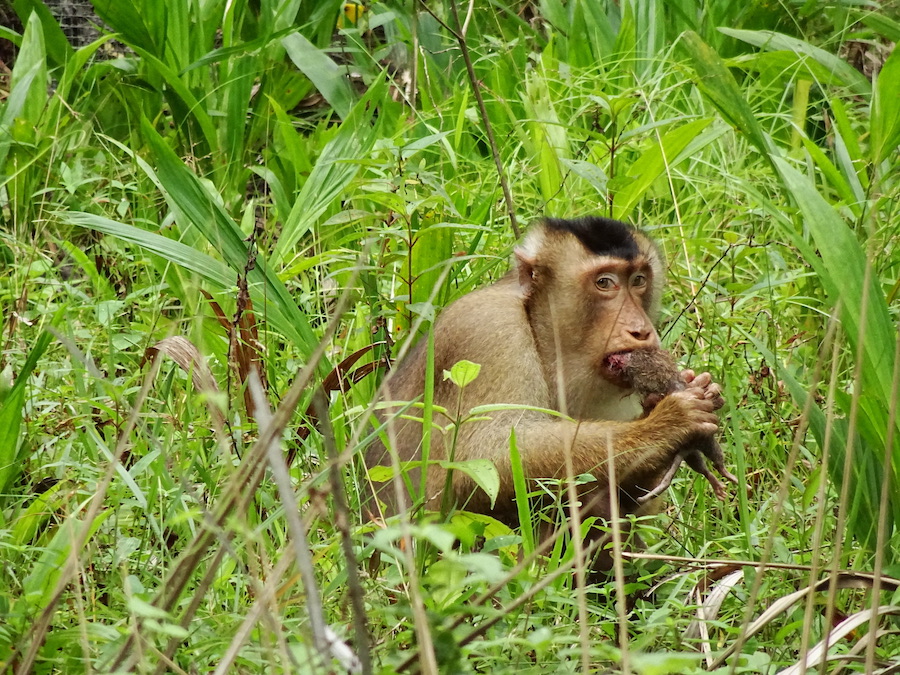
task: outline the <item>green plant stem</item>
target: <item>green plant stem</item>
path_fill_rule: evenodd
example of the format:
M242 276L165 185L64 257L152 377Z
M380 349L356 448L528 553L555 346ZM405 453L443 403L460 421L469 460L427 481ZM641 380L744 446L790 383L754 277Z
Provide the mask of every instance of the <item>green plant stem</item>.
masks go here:
M459 30L455 30L450 27L428 7L424 0L419 0L422 6L457 40L465 65L470 85L477 102L480 116L485 128L495 166L503 194L511 229L516 239L521 238L521 232L519 228L513 198L510 190L490 119L480 90L481 86L474 69L465 35L468 24L468 19L465 25L460 24L456 3L450 2L451 10Z

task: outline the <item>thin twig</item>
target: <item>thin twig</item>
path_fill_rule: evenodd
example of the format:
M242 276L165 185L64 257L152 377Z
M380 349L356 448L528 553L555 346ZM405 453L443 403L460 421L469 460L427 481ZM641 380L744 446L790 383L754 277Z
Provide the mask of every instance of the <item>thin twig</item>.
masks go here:
M612 533L613 563L614 579L617 598L616 606L618 616L620 660L621 674L629 675L630 671L628 644L629 643L627 597L625 593L625 580L623 560L622 529L619 512L618 485L616 478L616 463L611 433L607 438L607 457L609 500L610 506L610 522Z
M816 362L808 395L801 413L799 422L783 472L783 476L773 509L771 528L770 532L775 532L788 501L787 497L790 486L793 469L799 458L801 442L805 435L809 420L810 412L815 401L814 393L821 379L822 369L821 363L831 344L834 335L836 322L832 321L829 325L825 340L822 345L821 358ZM746 639L744 630L750 625L762 585L763 577L762 571L771 565L770 561L773 553L775 537L770 535L766 540L758 565L760 573L756 574L750 590L742 623L742 627L737 636L734 652L738 654ZM729 675L735 675L738 660L736 659L730 664ZM710 668L718 668L725 662L721 655Z
M218 663L213 675L224 675L229 672L241 649L250 636L257 622L263 614L266 605L274 603L280 579L286 572L294 558L293 552L290 548L282 557L268 576L267 580L263 585L252 606L248 609L244 619L234 635L228 647Z
M882 468L883 474L880 499L874 572L875 578L872 595L872 618L870 624L870 632L875 632L879 592L881 588L881 577L887 548L885 539L888 535L887 519L892 475L892 457L897 416L898 396L900 389L900 327L898 327L895 349L891 396L889 404L887 431ZM866 665L865 672L874 672L876 639L871 639L866 649Z
M455 2L450 1L450 7L459 30L455 30L433 12L424 0L419 0L422 7L446 30L457 40L466 68L468 79L477 103L480 115L491 150L503 194L511 229L516 239L520 239L521 233L518 225L515 206L505 173L493 130L481 92L481 85L476 76L466 40L466 34L472 14L474 2L470 0L470 3L465 23L461 24Z
M266 434L265 452L268 463L282 502L295 557L306 596L306 609L312 634L313 644L324 664L330 663L326 626L321 596L316 579L312 554L309 544L307 531L296 507L297 502L281 446L281 428L277 429L278 434ZM254 370L250 374L248 382L262 436L264 430L271 426L275 426L259 377Z
M574 550L574 558L579 563L574 567L578 617L582 672L586 675L590 672L590 639L586 589L587 581L585 570L588 559L584 553L584 542L581 532L582 521L578 491L577 478L574 470L573 449L580 426L580 422L576 427L573 437L563 444L565 464L568 501L570 515L569 522L571 540ZM561 341L556 339L557 349Z

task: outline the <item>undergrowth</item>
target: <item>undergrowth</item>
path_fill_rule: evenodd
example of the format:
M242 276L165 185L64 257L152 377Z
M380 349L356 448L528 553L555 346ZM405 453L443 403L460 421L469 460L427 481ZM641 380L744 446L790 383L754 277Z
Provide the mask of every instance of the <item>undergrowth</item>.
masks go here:
M0 38L18 46L12 71L0 73L0 345L0 662L10 672L148 671L449 672L803 672L833 658L818 672L893 672L897 659L900 440L897 415L900 129L900 21L891 3L736 3L723 0L427 3L264 0L258 3L93 0L102 38L72 46L47 3L11 2L21 25L0 28ZM638 224L659 241L670 271L659 334L686 367L710 371L726 392L721 444L742 485L720 504L696 475L680 471L661 513L637 523L648 549L627 555L624 579L578 588L573 549L562 540L541 556L526 556L530 534L466 512L381 522L369 519L362 453L380 431L372 415L387 356L401 356L449 302L505 274L517 235L539 216L607 215Z

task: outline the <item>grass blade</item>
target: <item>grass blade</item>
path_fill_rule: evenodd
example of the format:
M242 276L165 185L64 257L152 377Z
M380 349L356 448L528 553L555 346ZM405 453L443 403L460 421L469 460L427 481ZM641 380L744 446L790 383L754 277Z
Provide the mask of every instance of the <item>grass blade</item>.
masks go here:
M730 71L725 66L721 58L693 31L686 31L681 38L681 44L691 58L697 77L697 86L730 124L748 137L755 147L766 156L778 154L770 137L763 131Z
M872 110L870 126L872 139L872 160L876 166L889 157L894 151L900 141L900 85L900 52L895 48L884 64L877 76L872 103Z
M374 103L382 98L386 85L384 75L370 87L365 97L359 101L341 125L336 135L323 149L308 179L304 184L284 225L283 230L272 256L274 262L284 262L294 247L359 172L360 159L367 156L374 142L374 134L369 123L376 108Z
M814 239L824 264L820 269L819 276L832 302L841 301L841 317L849 340L855 341L859 328L859 318L862 314L864 272L866 264L864 252L855 235L838 214L818 192L812 183L783 159L776 157L773 160L785 186L796 202L803 216L805 225ZM866 311L867 322L864 345L853 345L857 349L865 347L866 366L864 372L868 382L876 387L880 401L890 400L894 347L894 330L883 292L879 285L873 280L869 292L869 305ZM825 273L824 269L839 271L840 277ZM797 237L796 233L790 233L793 239Z
M45 331L40 336L30 352L24 365L18 374L14 385L0 403L0 495L5 494L12 483L24 469L23 459L19 454L19 434L25 401L25 385L51 340L51 334Z
M773 31L756 31L726 28L722 27L720 31L729 36L763 49L791 51L801 57L808 57L819 63L838 78L854 95L861 95L865 96L871 94L871 86L868 80L845 60L820 48L816 47L802 40Z
M145 120L142 127L157 163L157 177L173 209L182 216L182 221L196 226L212 246L221 253L226 263L237 273L242 272L247 265L248 249L242 232L220 204L213 200L199 180L184 164ZM318 342L305 316L301 313L282 282L261 257L257 257L255 268L249 272L249 281L262 287L266 302L259 306L278 310L295 327L291 334L301 339L296 345L304 354L310 354Z
M614 196L613 217L620 220L626 218L656 179L679 161L687 158L682 151L700 135L712 121L711 117L690 122L663 135L658 143L653 144L628 170L628 176L623 186ZM693 148L698 151L721 134L722 130L713 128L714 134L705 136L705 142Z
M340 117L344 120L348 117L355 102L356 97L345 72L322 50L318 48L297 31L282 39L282 44L291 60L308 78Z

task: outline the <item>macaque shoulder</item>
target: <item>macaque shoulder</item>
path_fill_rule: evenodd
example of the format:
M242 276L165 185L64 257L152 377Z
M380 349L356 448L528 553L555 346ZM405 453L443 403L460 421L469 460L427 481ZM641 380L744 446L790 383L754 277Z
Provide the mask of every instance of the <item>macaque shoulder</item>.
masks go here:
M511 353L524 350L528 357L534 357L534 339L529 325L522 294L517 283L509 275L495 284L463 296L447 307L440 316L435 327L436 352L444 357L441 365L445 367L461 359L468 359L486 366L485 362L497 357L508 363Z
M544 379L525 307L524 298L515 275L508 275L495 284L463 296L445 309L435 326L435 367L438 374L462 360L473 361L481 366L480 374L468 393L477 397L479 403L512 403L538 405L546 405L546 395L542 395ZM539 382L541 386L535 387L534 382Z

